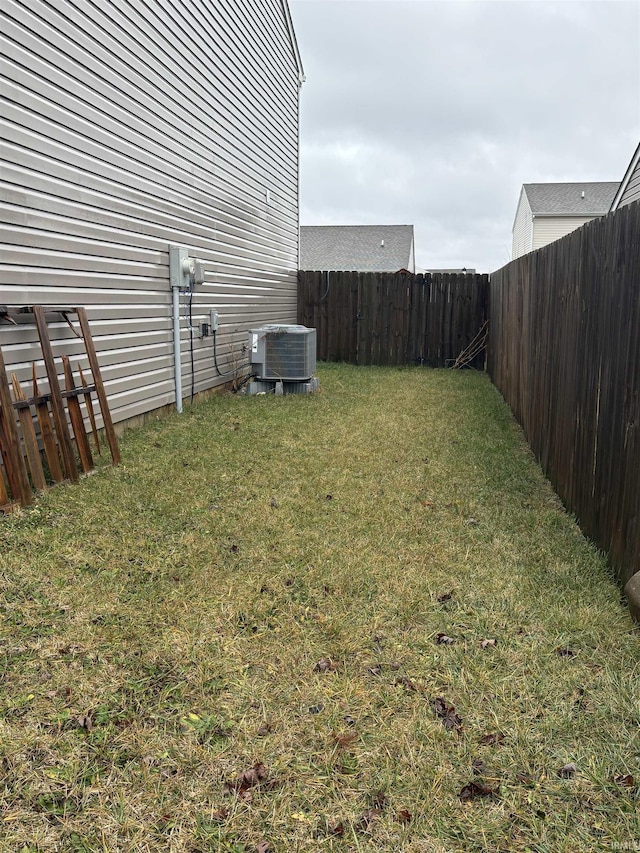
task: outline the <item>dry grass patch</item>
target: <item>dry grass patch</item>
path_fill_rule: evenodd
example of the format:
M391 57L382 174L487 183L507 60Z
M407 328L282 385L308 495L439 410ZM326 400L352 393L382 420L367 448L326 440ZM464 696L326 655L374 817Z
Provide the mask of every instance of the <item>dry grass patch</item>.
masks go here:
M587 544L537 468L506 408L485 376L471 373L323 366L321 394L313 397L219 397L126 436L120 468L105 468L76 487L53 491L20 516L2 520L0 741L2 782L1 851L397 851L578 853L638 843L640 639L599 554Z

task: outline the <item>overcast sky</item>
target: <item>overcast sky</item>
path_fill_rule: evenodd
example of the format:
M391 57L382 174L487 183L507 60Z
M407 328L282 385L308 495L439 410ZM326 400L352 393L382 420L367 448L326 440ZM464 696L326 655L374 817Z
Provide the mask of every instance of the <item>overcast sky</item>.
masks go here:
M301 96L301 224L415 224L417 265L428 268L471 267L490 272L505 264L511 257L511 231L521 185L537 181L620 181L640 139L640 1L623 0L379 0L289 0L306 77Z

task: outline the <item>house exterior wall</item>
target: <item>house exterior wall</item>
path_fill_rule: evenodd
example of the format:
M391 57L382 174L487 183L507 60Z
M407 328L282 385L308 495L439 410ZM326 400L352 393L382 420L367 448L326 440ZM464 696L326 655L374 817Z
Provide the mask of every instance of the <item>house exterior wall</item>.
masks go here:
M183 0L179 4L163 0L111 0L107 8L84 0L5 0L2 51L4 70L2 83L0 304L86 305L114 421L120 421L174 401L169 244L183 245L204 262L206 280L193 299L193 324L208 320L210 308L219 310L218 363L224 372L240 357L247 329L268 322L296 322L298 231L298 119L299 71L281 0ZM1 325L0 337L6 363L26 382L30 376L30 362L40 354L35 328ZM194 338L195 392L221 384L214 365L211 338ZM82 353L80 343L62 322L51 328L55 355ZM183 393L191 393L189 333L185 320L181 324Z
M533 230L532 211L524 190L521 192L513 228L512 251L512 260L532 251Z
M536 216L533 221L533 243L532 247L534 250L546 245L568 234L590 221L596 217L546 216Z
M619 207L640 200L640 159L633 170L628 183L617 205Z
M616 194L611 205L611 211L615 211L621 206L640 200L640 143L634 153Z

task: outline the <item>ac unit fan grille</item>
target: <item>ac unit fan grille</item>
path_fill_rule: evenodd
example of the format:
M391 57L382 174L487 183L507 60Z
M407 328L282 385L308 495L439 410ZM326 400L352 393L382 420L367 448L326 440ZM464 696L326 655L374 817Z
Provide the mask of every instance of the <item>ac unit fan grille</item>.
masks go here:
M267 334L265 342L265 377L277 379L298 378L309 378L315 370L315 365L311 366L307 343L307 337L303 335L274 332Z

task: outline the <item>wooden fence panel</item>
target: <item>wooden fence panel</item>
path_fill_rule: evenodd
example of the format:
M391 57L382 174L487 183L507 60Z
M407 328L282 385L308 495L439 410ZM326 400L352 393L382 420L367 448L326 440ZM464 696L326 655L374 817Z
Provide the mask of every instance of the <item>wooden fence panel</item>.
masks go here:
M590 223L558 241L518 259L492 275L490 301L491 326L488 351L488 372L522 425L529 444L565 505L576 514L585 533L603 550L623 583L640 569L640 203L635 203Z
M409 363L440 367L449 366L471 342L487 319L488 299L488 276L471 274L429 274L421 275L340 271L325 272L301 271L299 277L298 322L317 329L317 355L320 360L343 361L358 364L400 365ZM473 368L483 369L485 355L481 353L472 363Z

